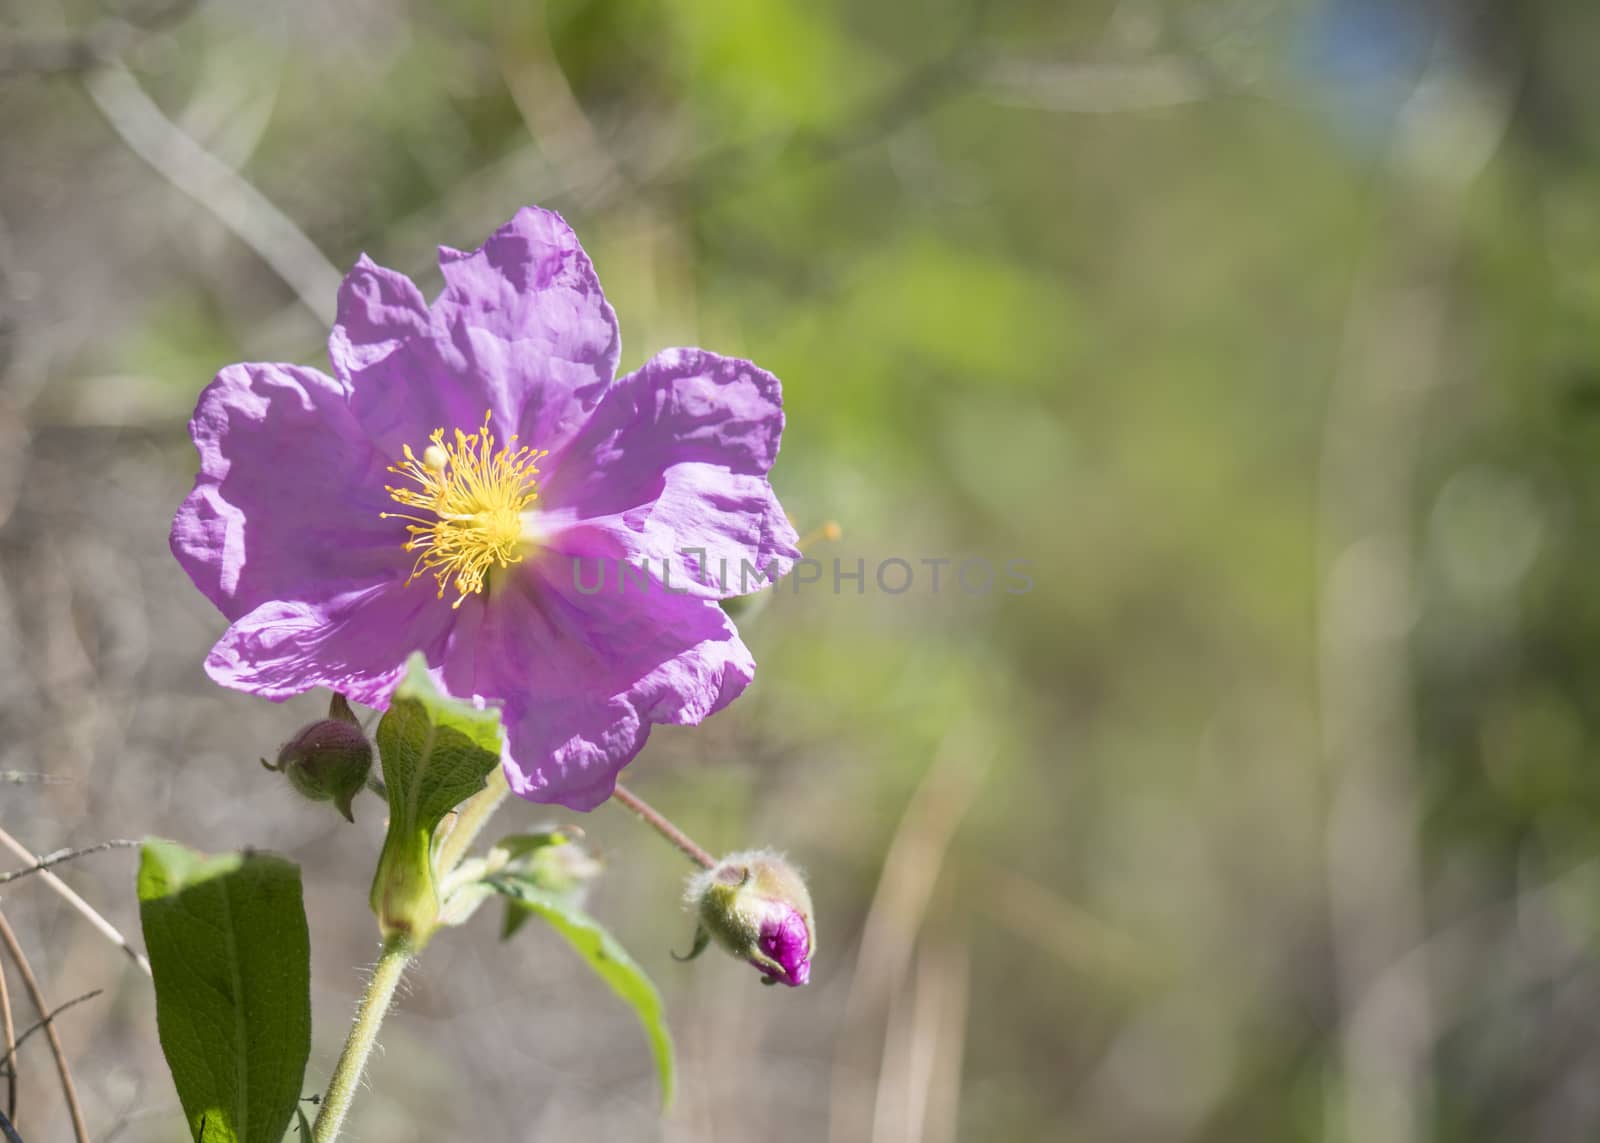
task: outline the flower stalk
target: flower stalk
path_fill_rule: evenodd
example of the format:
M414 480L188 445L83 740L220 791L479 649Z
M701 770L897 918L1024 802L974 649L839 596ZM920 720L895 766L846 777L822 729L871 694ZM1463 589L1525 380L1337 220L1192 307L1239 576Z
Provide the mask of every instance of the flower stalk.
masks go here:
M706 850L697 844L662 814L618 782L613 796L642 820L703 869L710 870L716 867L716 859Z
M386 942L358 1007L356 1016L338 1060L312 1130L312 1143L332 1143L338 1136L377 1039L378 1033L406 968L414 956L413 945L403 938L392 938Z

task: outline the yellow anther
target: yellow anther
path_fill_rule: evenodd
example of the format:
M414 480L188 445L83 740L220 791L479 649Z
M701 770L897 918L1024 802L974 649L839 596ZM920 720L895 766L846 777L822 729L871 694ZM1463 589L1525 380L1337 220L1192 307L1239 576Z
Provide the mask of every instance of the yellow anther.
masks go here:
M425 515L384 512L381 517L409 520L403 551L419 551L408 584L431 571L438 583L441 600L449 588L457 592L454 608L484 588L489 571L521 561L525 555L522 514L537 497L537 461L547 453L527 447L517 448L514 435L498 450L490 426L490 414L486 412L483 426L471 435L456 428L448 445L442 428L434 430L420 460L409 445L403 447L404 460L388 469L414 483L416 488L386 486L393 501L408 508L421 510Z

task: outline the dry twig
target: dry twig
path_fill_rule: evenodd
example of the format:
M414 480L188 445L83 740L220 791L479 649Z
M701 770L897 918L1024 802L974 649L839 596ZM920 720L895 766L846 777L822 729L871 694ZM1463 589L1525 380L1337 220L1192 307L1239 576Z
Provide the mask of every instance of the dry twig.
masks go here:
M95 989L71 999L57 1006L40 1020L23 1031L22 1035L16 1038L15 1044L10 1047L6 1057L0 1059L0 1063L12 1063L14 1054L34 1033L46 1028L62 1013L78 1005L103 994L103 989Z
M146 958L131 946L127 939L97 911L54 874L45 869L38 873L43 881L86 919L99 932L123 951L146 975L150 975L150 967ZM0 827L0 844L18 856L37 864L42 860Z
M16 1061L14 1055L17 1043L12 1009L3 967L0 967L0 1027L3 1031L5 1049L7 1090L7 1117L14 1119L16 1112L17 1080Z
M0 884L5 884L76 858L114 849L135 848L140 844L137 840L115 839L80 848L64 848L42 856L33 865L9 872L0 875Z
M84 76L84 87L104 118L135 154L222 223L271 267L313 314L326 325L332 325L341 275L305 233L257 188L168 119L125 66L114 61Z
M31 1000L41 1019L59 1075L64 1098L72 1121L76 1143L89 1143L89 1136L67 1059L54 1026L50 1021L51 1011L13 930L8 920L0 912L0 939L20 973Z
M908 975L926 914L955 833L977 794L991 758L968 731L951 731L913 793L893 835L864 925L846 1007L848 1015L834 1053L830 1116L830 1139L853 1140L872 1136L875 1098L865 1082L872 1069L873 1041ZM880 1067L878 1088L885 1078Z

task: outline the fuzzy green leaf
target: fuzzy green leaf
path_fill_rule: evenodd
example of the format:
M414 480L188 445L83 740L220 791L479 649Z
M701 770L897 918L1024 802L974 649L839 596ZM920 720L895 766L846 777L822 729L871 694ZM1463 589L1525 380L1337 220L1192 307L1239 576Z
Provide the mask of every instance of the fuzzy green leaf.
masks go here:
M651 980L605 928L569 900L549 892L524 879L500 877L488 882L495 890L507 896L516 908L541 917L560 933L616 995L633 1008L644 1029L657 1066L664 1112L671 1104L674 1090L674 1065L673 1050L661 997Z
M196 1143L279 1143L297 1108L310 1046L309 940L298 867L278 857L250 852L208 857L171 842L151 839L143 845L137 885L142 926L155 985L159 1038Z

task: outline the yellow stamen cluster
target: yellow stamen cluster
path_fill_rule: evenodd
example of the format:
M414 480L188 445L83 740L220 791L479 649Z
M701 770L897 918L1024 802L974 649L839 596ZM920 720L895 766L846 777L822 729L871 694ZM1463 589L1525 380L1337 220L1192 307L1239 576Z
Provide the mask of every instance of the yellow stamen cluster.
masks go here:
M406 552L418 552L408 585L430 571L437 578L441 600L449 587L458 592L453 608L484 588L486 576L494 568L508 566L525 558L522 512L537 499L537 462L546 452L518 446L515 434L497 451L487 412L481 429L469 435L456 428L452 442L446 443L443 428L434 430L420 460L409 445L404 446L404 461L388 469L416 484L417 488L385 486L395 502L432 515L384 512L381 517L409 520Z

